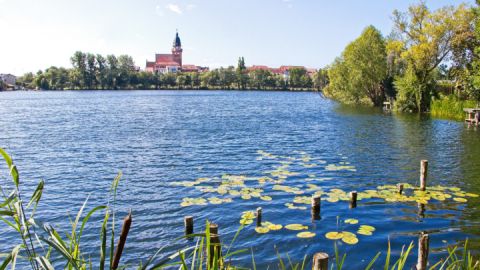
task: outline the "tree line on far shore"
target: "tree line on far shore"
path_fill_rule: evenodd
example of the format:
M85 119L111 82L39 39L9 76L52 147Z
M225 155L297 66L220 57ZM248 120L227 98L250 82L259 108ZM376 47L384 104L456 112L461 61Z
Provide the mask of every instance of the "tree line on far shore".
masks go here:
M112 55L103 56L99 54L85 53L77 50L71 58L72 68L57 67L53 66L43 71L39 71L35 74L27 73L17 79L17 84L24 88L48 90L82 90L151 89L236 89L283 90L318 90L326 84L326 72L321 70L311 78L303 68L293 68L289 70L289 78L285 79L283 75L274 74L268 70L254 70L248 71L243 57L239 58L237 67L232 66L199 73L197 72L155 73L138 70L131 56L125 55L116 56Z
M447 97L461 101L466 99L480 102L480 1L477 0L474 7L463 4L456 6L448 6L435 10L429 10L424 2L410 6L406 12L393 11L394 28L391 34L385 38L374 26L368 26L357 39L350 43L328 68L329 85L324 89L325 95L345 103L381 106L385 100L394 101L395 108L400 111L429 112L431 103Z

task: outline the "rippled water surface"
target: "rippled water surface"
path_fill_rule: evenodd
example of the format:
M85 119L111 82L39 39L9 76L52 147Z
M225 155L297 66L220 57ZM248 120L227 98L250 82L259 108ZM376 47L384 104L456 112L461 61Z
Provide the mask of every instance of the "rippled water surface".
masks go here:
M259 268L277 263L274 245L282 255L288 253L294 261L301 261L304 256L323 250L333 255L333 242L323 237L326 232L340 230L356 231L359 225L345 225L344 218L357 218L361 223L375 226L376 230L372 236L360 236L358 245L348 245L338 242L341 252L347 252L348 270L362 266L380 250L385 251L389 238L397 255L402 245L416 239L420 231L429 231L431 238L431 259L436 259L445 254L446 243L453 244L468 237L479 248L480 224L479 198L468 198L467 204L450 201L428 203L423 214L414 202L398 203L372 199L359 201L357 209L349 209L348 202L322 202L321 219L312 223L309 210L293 210L285 207L296 195L272 189L272 182L261 187L257 181L245 181L248 187L260 187L274 200L266 201L255 198L247 200L225 194L223 198L233 197L233 203L180 207L183 197L223 197L217 194L203 193L191 187L173 186L171 182L194 181L198 178L215 178L204 184L216 187L220 182L214 179L225 174L261 177L279 165L279 159L259 159L258 149L292 160L289 171L299 173L287 178L283 185L305 189L305 184L315 184L326 191L336 188L346 191L374 189L378 186L403 182L418 186L419 164L420 159L429 159L429 184L458 187L467 192L480 193L480 131L468 128L460 122L422 118L409 115L387 115L375 110L343 107L314 93L209 91L73 91L69 92L0 92L0 147L5 148L14 158L27 194L41 178L46 182L45 192L38 210L39 221L53 223L62 230L68 229L68 216L74 216L89 195L88 209L107 202L110 183L119 170L123 172L116 205L118 221L132 208L133 223L122 261L134 265L146 259L160 247L167 245L166 251L171 252L187 245L187 241L172 241L183 234L183 216L194 215L196 231L201 231L207 218L219 224L222 241L229 243L238 228L241 212L263 207L264 219L277 224L302 223L318 235L310 239L298 239L295 231L283 230L257 235L252 224L242 231L235 249L252 248ZM85 233L84 249L95 254L99 251L99 224L102 218L100 214L93 218ZM0 254L12 247L16 240L2 223L0 227ZM347 162L357 171L342 170L336 171L327 170L326 165ZM250 266L251 254L244 254L235 259L239 265ZM300 160L302 155L309 155L317 166L305 167ZM7 185L7 171L2 163L0 178L2 186Z

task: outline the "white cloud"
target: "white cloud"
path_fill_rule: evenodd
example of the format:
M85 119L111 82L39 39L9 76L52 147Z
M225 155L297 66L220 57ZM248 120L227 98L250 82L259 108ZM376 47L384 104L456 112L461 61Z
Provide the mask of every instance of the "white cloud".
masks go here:
M183 13L182 9L178 5L170 3L170 4L167 5L166 8L171 11L180 15Z
M197 6L194 4L187 4L186 7L186 9L190 11L191 10L192 10Z

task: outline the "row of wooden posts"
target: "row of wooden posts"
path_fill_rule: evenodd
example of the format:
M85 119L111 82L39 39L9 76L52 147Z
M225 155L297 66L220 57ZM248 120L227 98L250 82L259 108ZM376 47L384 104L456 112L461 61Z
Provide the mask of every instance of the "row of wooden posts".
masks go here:
M418 240L418 258L416 266L417 270L423 270L427 269L427 265L429 249L429 235L424 232L421 232ZM322 252L313 254L312 270L328 270L328 266L329 254ZM320 219L321 201L321 196L316 195L311 197L311 207L312 219L316 220ZM420 190L425 191L427 184L428 160L421 160L420 173ZM217 249L218 255L221 250L217 224L210 224L209 230L210 232L210 241ZM193 216L184 216L185 235L191 235L194 231L194 223ZM357 208L357 191L353 191L349 193L350 199L350 208ZM262 208L258 207L256 210L256 226L260 228L262 221ZM402 194L404 186L402 184L398 184L397 186L399 194ZM212 254L214 254L212 249Z

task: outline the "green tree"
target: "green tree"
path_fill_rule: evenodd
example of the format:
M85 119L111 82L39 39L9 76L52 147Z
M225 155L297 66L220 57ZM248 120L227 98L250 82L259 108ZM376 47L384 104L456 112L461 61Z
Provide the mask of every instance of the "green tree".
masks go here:
M75 79L75 85L80 88L84 89L87 81L88 81L88 77L86 59L86 54L80 51L78 51L74 53L75 54L71 57L71 61L75 74L71 77Z
M404 50L401 57L407 62L408 70L404 76L416 76L415 80L408 78L398 78L396 85L400 96L414 98L413 102L415 106L412 110L420 112L428 111L430 104L431 98L435 93L434 74L435 70L440 64L452 60L455 44L460 44L465 42L466 37L463 31L468 28L469 21L471 10L462 4L456 8L452 6L445 7L432 12L427 7L425 3L421 2L420 4L410 6L407 12L394 11L394 30L398 39L402 43ZM413 103L408 100L399 99L399 102ZM407 95L411 91L416 91L416 95ZM415 83L409 86L404 85L408 82ZM400 104L397 102L400 107L410 107Z
M477 101L477 107L480 102L480 44L477 43L473 50L472 73L470 76L471 87L469 95L473 99ZM473 23L474 21L474 27L475 39L478 43L480 40L480 0L476 0L476 6L473 10L474 18Z
M107 64L108 68L106 80L108 89L117 89L118 81L120 74L118 65L119 65L117 57L114 55L107 55Z
M247 88L246 87L248 82L248 76L246 68L245 63L244 57L239 57L236 71L238 88L243 90Z
M328 74L328 70L326 69L319 69L315 74L313 78L313 86L319 91L323 90L328 84L329 83Z
M95 75L98 86L101 89L105 89L107 85L108 81L107 82L108 72L107 59L103 56L101 54L97 54L95 58L97 63L96 62L97 71Z
M379 106L383 104L385 93L384 83L387 76L387 61L385 41L380 32L374 26L369 26L362 32L361 36L348 45L342 54L342 57L336 59L329 70L328 75L330 83L324 93L343 102L357 104L364 103Z

